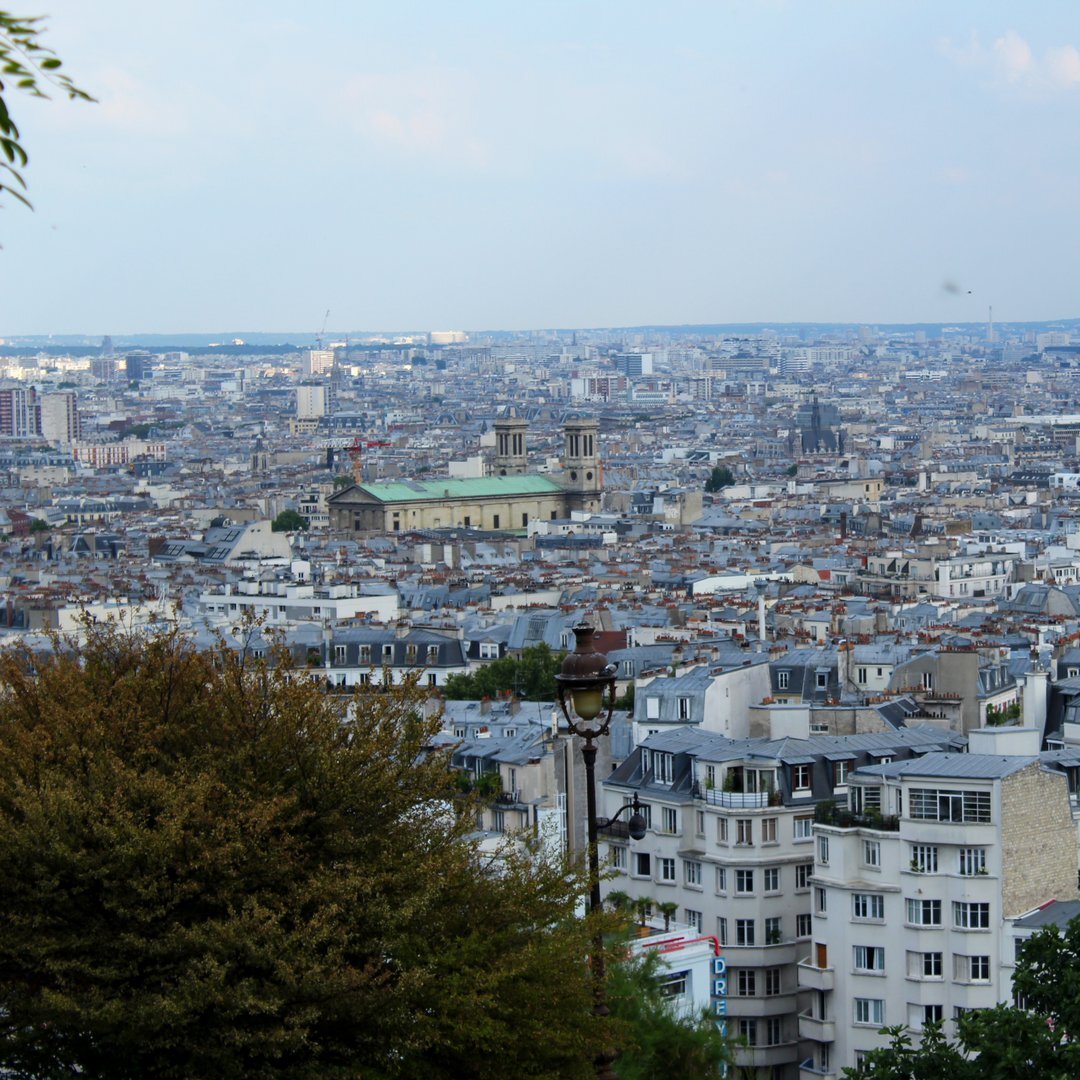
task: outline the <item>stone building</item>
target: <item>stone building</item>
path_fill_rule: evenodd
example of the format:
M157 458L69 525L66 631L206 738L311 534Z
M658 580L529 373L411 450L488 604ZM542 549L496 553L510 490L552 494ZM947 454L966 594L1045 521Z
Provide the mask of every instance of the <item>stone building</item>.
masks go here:
M601 510L602 482L596 419L574 419L566 422L564 435L563 474L556 479L527 472L524 419L508 418L496 422L496 453L493 475L482 478L450 478L425 481L368 482L346 488L327 499L331 529L354 533L411 531L415 529L472 528L487 530L525 530L531 521L567 518L574 511L595 512Z

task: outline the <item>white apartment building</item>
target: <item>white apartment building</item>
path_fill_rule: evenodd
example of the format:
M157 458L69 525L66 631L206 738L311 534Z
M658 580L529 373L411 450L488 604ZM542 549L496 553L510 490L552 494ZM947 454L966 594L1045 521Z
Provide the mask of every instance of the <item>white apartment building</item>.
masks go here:
M313 420L323 417L328 412L328 387L324 384L302 384L296 387L296 419L301 420Z
M246 613L265 619L271 624L314 621L335 624L343 620L372 615L378 622L387 623L396 620L399 614L399 594L392 587L380 585L365 589L355 583L315 584L308 582L246 578L232 584L226 584L219 590L209 590L199 595L199 610L235 619Z
M803 739L732 739L703 730L681 729L653 735L604 780L601 813L610 814L637 793L650 828L643 840L633 843L621 821L606 831L604 847L615 876L605 888L674 907L676 917L699 933L718 937L727 965L727 1013L729 1030L748 1044L738 1052L737 1064L759 1069L772 1080L797 1078L801 1059L799 962L810 953L814 926L811 897L814 869L814 824L816 803L846 796L848 774L854 767L876 761L907 760L914 754L962 745L963 739L937 728L923 727L883 733Z
M79 439L80 428L77 397L74 392L44 393L40 399L40 421L42 438L63 448L69 447Z
M905 1025L917 1036L928 1021L945 1021L948 1036L957 1015L1009 1000L1014 951L1012 922L1047 901L1077 899L1077 831L1070 792L1080 760L1075 752L1039 755L1039 733L1033 729L993 728L970 732L970 753L938 753L861 768L849 776L846 804L832 812L820 805L814 827L811 946L799 964L799 988L808 995L799 1014L799 1032L805 1047L800 1077L839 1076L867 1051L887 1045L882 1026Z

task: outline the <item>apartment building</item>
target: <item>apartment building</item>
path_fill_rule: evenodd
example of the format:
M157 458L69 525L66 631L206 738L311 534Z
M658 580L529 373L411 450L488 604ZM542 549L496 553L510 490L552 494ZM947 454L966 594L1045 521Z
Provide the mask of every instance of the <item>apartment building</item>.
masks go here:
M1077 830L1070 788L1075 783L1080 757L1075 751L1040 755L1038 730L996 727L970 732L970 753L937 753L860 768L850 774L844 806L819 805L813 830L812 947L798 968L800 989L808 995L799 1014L799 1033L806 1046L800 1077L838 1076L870 1050L888 1044L881 1027L904 1024L917 1035L928 1021L944 1021L949 1035L957 1015L1008 1000L1015 954L1012 923L1048 901L1077 899Z
M632 843L622 822L606 831L604 849L615 876L605 887L662 904L699 934L715 934L725 951L728 983L727 1014L730 1031L748 1044L739 1053L739 1064L765 1071L773 1080L789 1080L799 1075L800 1052L798 963L810 953L814 925L811 890L814 871L814 824L816 804L846 796L850 771L873 762L907 761L914 755L962 746L960 737L929 726L840 737L735 740L699 729L684 728L653 735L604 780L601 812L610 814L636 793L650 828L644 840Z

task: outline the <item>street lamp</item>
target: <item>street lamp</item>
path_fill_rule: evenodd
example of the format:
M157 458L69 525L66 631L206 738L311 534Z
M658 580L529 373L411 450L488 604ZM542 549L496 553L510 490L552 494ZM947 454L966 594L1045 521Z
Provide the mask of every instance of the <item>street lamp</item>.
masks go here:
M610 818L598 819L596 811L595 764L597 753L596 738L608 735L615 703L616 665L593 647L594 628L586 623L573 627L576 649L565 658L560 673L556 676L558 699L570 732L584 739L582 751L586 777L586 790L590 911L596 916L601 909L598 833L600 828L607 828L628 811L632 812L628 825L629 836L637 841L646 834L646 825L637 796ZM594 1015L604 1019L610 1014L606 999L603 935L597 921L592 960L594 980ZM613 1051L604 1051L595 1060L597 1075L601 1080L615 1080Z

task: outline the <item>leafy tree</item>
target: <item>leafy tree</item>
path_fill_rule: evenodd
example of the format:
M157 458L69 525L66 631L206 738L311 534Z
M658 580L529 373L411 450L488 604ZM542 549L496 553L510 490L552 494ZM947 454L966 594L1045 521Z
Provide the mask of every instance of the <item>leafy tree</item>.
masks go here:
M333 486L335 491L343 489L352 486L355 482L352 474L339 474L334 476L333 481Z
M943 1037L939 1025L929 1025L918 1048L914 1048L903 1026L885 1029L892 1039L889 1048L869 1052L861 1068L844 1070L847 1077L872 1077L878 1080L934 1080L946 1076L953 1080L1028 1080L1031 1076L1059 1080L1080 1076L1080 1043L1065 1033L1080 1031L1080 918L1073 919L1063 933L1055 926L1042 927L1025 944L1014 971L1013 988L1026 1000L1025 1010L1005 1005L962 1015L957 1022L957 1041L951 1044Z
M78 88L67 74L60 72L61 62L52 50L41 43L40 36L45 30L42 17L18 16L0 9L0 155L0 194L6 192L28 206L29 202L24 193L26 184L22 171L29 159L21 140L20 132L11 115L6 93L11 87L38 98L48 98L45 87L50 85L71 99L94 100L88 93Z
M272 522L272 531L276 532L289 531L302 531L308 529L308 520L296 511L291 509L287 509L280 512Z
M142 638L88 623L78 644L56 640L54 651L36 655L22 647L0 655L0 1075L41 1080L78 1075L118 1078L325 1078L590 1077L598 1049L621 1040L618 1025L594 1017L588 956L593 924L574 915L584 882L561 863L507 852L496 875L465 837L475 821L470 800L455 814L454 776L445 756L425 754L439 721L424 719L416 685L355 696L348 710L279 652L263 661L243 651L196 652L175 629Z
M520 658L503 657L469 674L449 676L443 693L450 700L479 700L485 697L496 697L512 693L525 700L536 701L550 701L556 699L557 689L554 677L560 670L564 654L554 652L544 643L524 649Z
M784 471L788 477L795 477L798 472L798 464L792 464Z
M730 468L726 466L715 466L705 484L705 491L709 493L714 493L719 491L724 487L735 484L735 478Z
M659 954L650 950L646 955L622 960L609 966L608 997L612 1014L629 1033L616 1062L616 1070L620 1080L668 1080L671 1076L684 1080L711 1080L725 1075L725 1068L730 1062L729 1040L718 1030L714 1019L706 1009L697 1015L680 1013L673 999L664 994L660 980L663 964Z
M38 518L33 518L30 523L29 530L32 534L44 533L50 531L50 526L44 519Z

